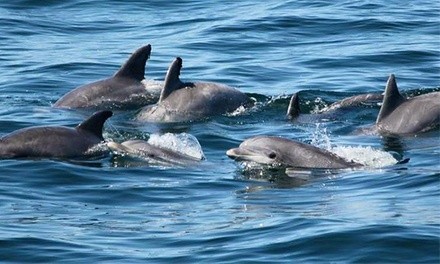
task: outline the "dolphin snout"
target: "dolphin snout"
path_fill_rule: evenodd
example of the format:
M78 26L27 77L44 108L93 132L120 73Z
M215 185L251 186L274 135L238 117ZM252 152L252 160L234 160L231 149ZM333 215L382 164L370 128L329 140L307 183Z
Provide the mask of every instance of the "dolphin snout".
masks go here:
M234 149L230 149L226 151L226 154L229 158L234 159L238 157L239 155L238 150L240 149L236 148L232 148Z

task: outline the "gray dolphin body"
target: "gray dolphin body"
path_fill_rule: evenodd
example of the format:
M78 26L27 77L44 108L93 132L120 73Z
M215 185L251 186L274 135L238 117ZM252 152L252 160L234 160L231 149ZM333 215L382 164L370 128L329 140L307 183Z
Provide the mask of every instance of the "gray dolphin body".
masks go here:
M111 142L107 143L108 147L114 152L121 154L125 154L132 155L140 157L144 157L153 163L165 164L186 165L193 164L200 161L201 159L175 151L165 148L158 147L151 144L146 141L142 140L129 140L121 143Z
M74 128L60 126L54 127L44 126L46 127L33 127L21 129L13 132L1 138L0 139L0 158L23 158L27 157L34 158L70 158L81 157L91 155L87 153L89 149L103 140L102 131L105 121L112 115L112 111L102 111L94 114L90 117Z
M314 169L339 169L361 167L361 164L343 159L335 154L320 148L307 144L292 140L279 137L263 136L256 136L242 142L238 148L231 149L226 152L227 156L235 160L244 161L252 161L263 164L280 165L293 168Z
M160 96L159 102L155 105L146 106L138 113L137 120L151 122L185 122L199 120L208 117L232 112L241 106L248 106L251 102L250 98L246 95L235 89L225 85L207 82L191 82L183 83L179 77L182 66L182 59L178 57L172 63L169 68L165 78L165 84Z
M135 51L130 57L112 77L94 82L78 87L64 95L59 100L55 102L54 107L65 108L87 108L92 107L97 108L120 107L118 108L135 107L140 107L152 103L156 103L159 97L162 85L157 82L148 81L144 79L145 67L146 62L150 55L151 51L151 45L146 45Z
M355 107L374 102L378 102L382 101L384 96L379 93L368 93L366 94L362 94L349 97L345 98L342 100L334 103L327 107L326 107L319 111L320 114L340 109L344 109L348 108ZM300 115L300 105L298 93L294 93L291 97L287 112L287 117L290 119L294 119Z
M334 103L329 106L324 108L319 112L333 111L331 110L341 109L360 106L370 103L377 102L381 102L383 99L384 95L380 93L368 93L364 94L361 94L345 98L344 99Z
M379 132L387 134L405 135L406 134L414 134L427 131L440 125L440 92L435 92L418 96L408 99L405 98L399 93L394 74L389 77L386 87L382 105L376 121L376 127Z

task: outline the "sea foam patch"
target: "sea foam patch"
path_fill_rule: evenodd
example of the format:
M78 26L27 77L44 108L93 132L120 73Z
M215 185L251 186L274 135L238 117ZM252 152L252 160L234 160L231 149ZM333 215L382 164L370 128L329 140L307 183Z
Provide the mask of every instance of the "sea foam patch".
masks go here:
M358 163L362 164L367 167L378 168L393 165L399 162L393 156L393 155L385 151L373 148L369 146L337 146L330 149L330 151L346 159L347 160L351 160Z
M201 160L205 159L203 151L200 144L197 139L193 135L186 133L172 134L174 133L167 133L163 134L152 134L148 140L149 144L163 148L166 148L195 158Z

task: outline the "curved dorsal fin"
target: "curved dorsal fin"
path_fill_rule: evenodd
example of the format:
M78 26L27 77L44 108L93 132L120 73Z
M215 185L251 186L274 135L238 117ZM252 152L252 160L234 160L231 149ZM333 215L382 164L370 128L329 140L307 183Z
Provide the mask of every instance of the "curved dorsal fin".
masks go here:
M383 102L377 118L376 123L380 121L388 115L404 101L405 101L405 98L401 96L398 89L395 78L394 74L391 74L387 82L384 94Z
M292 119L296 118L299 114L300 113L299 102L299 98L298 93L294 93L291 98L288 108L287 113L287 117L291 119Z
M159 101L160 102L170 95L173 91L177 90L182 87L182 83L179 78L182 66L182 59L178 56L170 65L165 78L164 87L161 93Z
M145 70L145 65L150 55L151 51L151 45L149 44L136 50L114 75L116 77L133 78L141 82L144 78Z
M94 113L92 116L85 120L76 127L76 129L80 130L84 130L89 132L93 134L103 140L102 132L103 128L103 126L106 120L113 115L112 111L101 111Z

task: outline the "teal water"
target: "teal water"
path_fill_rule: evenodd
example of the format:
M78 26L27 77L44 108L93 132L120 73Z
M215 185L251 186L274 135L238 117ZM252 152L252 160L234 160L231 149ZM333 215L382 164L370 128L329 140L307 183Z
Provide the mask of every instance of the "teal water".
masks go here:
M75 87L113 74L136 48L149 43L154 47L146 71L146 79L162 80L171 61L178 55L184 59L182 79L223 82L257 98L258 106L238 115L216 117L206 121L176 126L163 126L136 123L132 119L137 111L119 111L106 123L105 138L110 139L148 138L151 133L190 133L199 140L206 157L200 165L183 168L175 167L139 166L119 156L80 161L20 159L0 160L0 262L49 262L170 263L219 262L378 263L440 263L440 136L438 130L415 137L389 138L358 131L374 123L380 106L374 104L322 118L311 117L300 122L291 122L284 117L291 93L301 91L303 110L308 113L351 95L369 92L382 92L389 73L395 73L400 89L410 96L440 90L440 3L436 1L284 1L218 1L210 3L194 0L171 3L167 1L28 1L0 2L0 136L24 127L39 125L75 125L89 115L88 111L54 109L50 106L61 96ZM252 170L228 158L224 153L249 137L262 134L282 136L310 143L320 141L339 147L371 148L411 159L409 163L326 175L301 184L277 170Z

